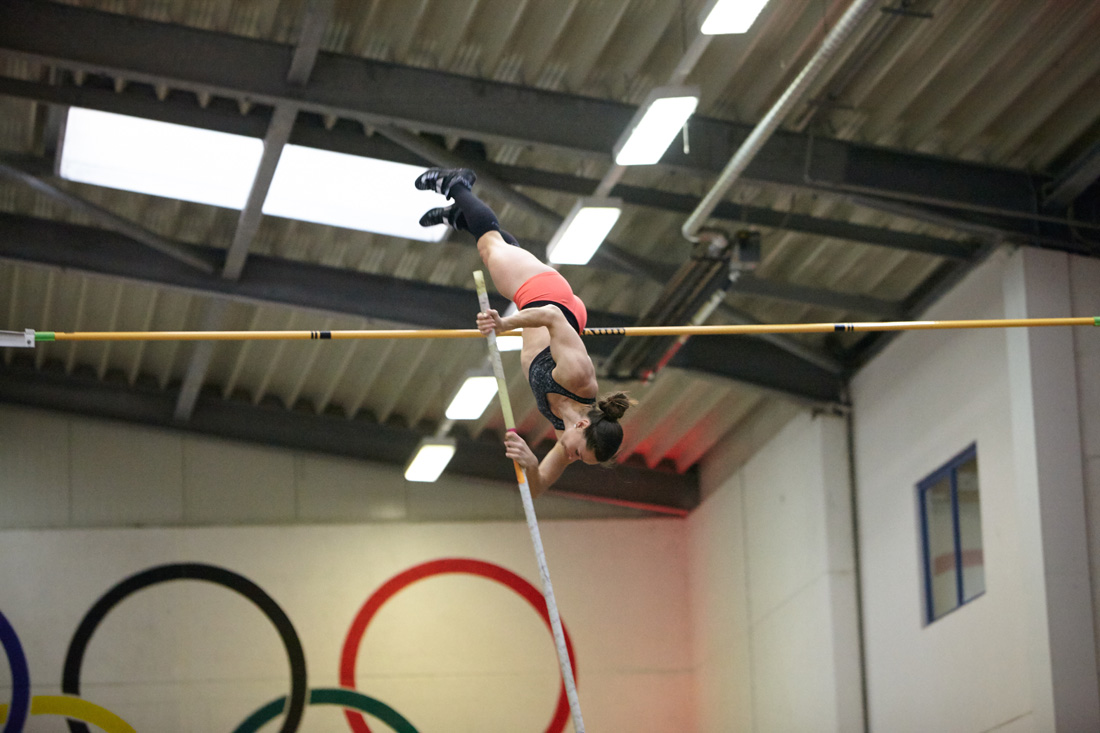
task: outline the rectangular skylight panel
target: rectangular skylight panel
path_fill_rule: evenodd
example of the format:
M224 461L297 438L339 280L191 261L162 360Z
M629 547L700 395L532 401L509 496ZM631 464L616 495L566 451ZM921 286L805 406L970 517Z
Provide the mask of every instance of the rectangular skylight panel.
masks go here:
M442 195L415 189L413 183L424 168L410 165L290 145L284 148L263 209L264 214L424 241L440 241L448 234L446 225L423 228L418 223L423 213L432 208L449 204Z
M242 136L80 108L70 108L66 121L60 168L61 177L69 180L118 189L229 208L241 209L245 205L263 149L262 140Z
M74 107L68 113L59 172L67 180L235 209L244 208L263 152L263 140L248 137ZM284 148L263 209L264 214L426 241L440 241L448 234L445 224L423 229L418 222L424 211L449 202L438 194L416 190L412 182L424 169L420 167L289 145Z

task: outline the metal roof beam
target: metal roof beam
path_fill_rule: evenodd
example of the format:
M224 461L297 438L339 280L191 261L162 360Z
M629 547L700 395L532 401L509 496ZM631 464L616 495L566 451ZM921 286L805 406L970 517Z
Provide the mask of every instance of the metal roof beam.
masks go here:
M742 275L735 292L821 307L869 314L889 319L897 318L899 304L889 301L819 288L762 280ZM662 264L639 258L620 248L611 248L605 253L601 247L590 265L665 282L674 274L677 266ZM32 172L48 173L49 165L44 159L31 156L2 158L14 168L28 175ZM524 240L522 246L541 257L545 249L545 242ZM663 192L634 189L642 192L648 202L653 196L660 196ZM486 164L487 169L496 170L500 167ZM783 216L778 212L772 212L776 217ZM208 265L206 271L212 271L212 266ZM951 240L933 240L947 243ZM964 248L960 243L958 250Z
M244 266L249 247L260 225L263 207L284 147L289 142L299 107L291 101L284 101L276 106L264 136L264 148L246 204L241 211L233 240L226 255L223 277L237 280ZM286 78L291 86L304 87L316 62L322 36L329 19L334 0L310 0L304 10L299 42L295 47Z
M903 315L903 307L901 303L857 294L846 293L808 286L774 282L756 277L750 273L741 273L731 289L732 294L744 294L806 304L848 312L856 312L878 316L888 320L899 320Z
M598 265L606 263L640 278L662 283L667 279L667 273L609 241L605 241L594 255L592 263ZM553 228L557 228L563 219L560 215L496 178L490 173L479 176L479 184L494 195L540 219ZM379 129L381 134L415 154L428 158L434 165L448 167L464 167L466 160L407 131L387 127ZM768 334L761 337L799 358L836 373L840 373L843 367L831 356L817 351L783 334ZM726 316L742 323L749 317L723 303L721 307Z
M51 3L10 0L0 4L0 53L70 68L274 106L291 101L301 109L376 125L393 124L412 129L548 146L607 156L635 110L631 105L320 52L309 85L302 91L284 77L292 52L290 46ZM1028 220L1034 213L1045 180L1031 173L781 131L771 138L745 173L745 178L799 188L931 203L955 211L997 211ZM691 153L672 145L662 162L708 173L719 172L751 130L751 126L698 117L693 120Z
M851 198L855 203L892 214L971 232L982 244L975 256L987 245L998 243L1013 243L1060 251L1083 256L1100 256L1100 244L1095 243L1100 237L1100 221L1076 219L1071 220L1059 215L1036 213L1026 217L1002 210L960 209L916 200L910 201L857 194Z
M112 229L124 234L128 237L191 267L205 273L212 273L215 269L211 262L200 258L179 245L116 214L98 205L57 187L26 170L20 164L26 159L14 160L0 157L0 178L7 178L22 184L43 195Z
M1048 186L1044 194L1043 205L1046 210L1062 209L1071 204L1090 186L1100 180L1100 140L1092 145L1062 170Z
M290 137L298 111L294 103L282 103L275 108L263 140L263 151L246 202L239 215L236 230L225 256L221 274L224 279L237 280L245 266L249 249L262 221L262 210L281 157L282 152ZM299 37L286 78L291 84L301 86L306 83L316 60L324 29L327 25L334 0L309 0L304 10ZM175 419L182 422L189 419L213 356L213 345L206 342L193 345L174 413ZM203 316L203 329L216 330L222 327L225 311L224 300L209 304Z
M742 205L725 200L717 206L712 217L732 224L758 226L879 246L952 259L965 260L972 256L979 246L975 243L931 236L766 208ZM483 166L507 183L581 195L597 186L597 180L567 174L485 162ZM622 199L624 203L678 213L689 214L698 202L697 197L618 183L609 195Z
M184 427L173 420L174 389L164 390L142 383L131 386L124 381L100 380L87 373L65 374L63 370L39 370L18 361L8 365L0 363L0 402L121 420L150 426L183 429L189 432L402 466L412 454L423 435L413 429L336 415L290 410L203 394L198 398L190 421ZM628 463L608 472L566 471L551 490L604 502L621 503L667 513L683 514L699 505L700 497L697 474L659 471ZM448 473L495 481L515 491L514 473L496 439L457 438L457 452L448 467Z
M115 232L23 216L0 214L0 259L97 274L182 289L212 297L301 308L432 328L471 328L467 314L473 291L256 255L250 256L248 268L237 282L204 275ZM840 402L843 377L756 338L734 339L712 349L693 346L710 339L700 337L691 339L672 364L681 368L715 374L812 402ZM613 313L590 312L590 323L604 327L634 326L634 319ZM608 354L617 342L614 337L593 337L589 349L596 358ZM220 251L209 247L189 246L199 257L212 258ZM508 302L500 295L491 296L494 307L503 310Z
M120 94L109 88L57 86L0 77L0 94L36 100L46 103L85 107L255 137L263 137L271 119L270 108L253 107L247 115L241 115L235 106L226 108L214 103L201 108L193 94L176 92L161 102L153 95L151 87L131 83ZM953 259L966 260L977 250L979 244L801 214L745 205L724 201L713 212L715 219L891 248ZM379 135L365 136L357 123L338 124L331 131L320 125L320 118L299 115L288 142L315 148L419 165L434 162L429 158L415 153ZM570 174L478 161L477 168L512 186L527 186L587 196L600 181ZM691 213L697 203L697 197L618 183L610 194L629 204L685 214ZM421 139L422 144L431 145L430 141Z

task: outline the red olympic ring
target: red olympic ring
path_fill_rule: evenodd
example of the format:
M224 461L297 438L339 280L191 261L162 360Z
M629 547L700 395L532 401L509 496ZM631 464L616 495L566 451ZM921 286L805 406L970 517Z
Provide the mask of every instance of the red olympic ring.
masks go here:
M431 561L413 567L393 577L379 588L360 609L348 631L341 656L340 683L344 688L355 689L355 666L359 647L368 625L383 604L401 590L415 582L432 576L457 573L475 575L495 581L511 589L524 598L539 614L550 630L550 620L543 594L528 581L512 572L492 563L470 559L451 558ZM569 704L563 680L555 713L545 733L563 733L570 714ZM363 715L356 711L344 710L350 726L355 733L372 733ZM575 676L577 667L569 634L562 624L568 654Z

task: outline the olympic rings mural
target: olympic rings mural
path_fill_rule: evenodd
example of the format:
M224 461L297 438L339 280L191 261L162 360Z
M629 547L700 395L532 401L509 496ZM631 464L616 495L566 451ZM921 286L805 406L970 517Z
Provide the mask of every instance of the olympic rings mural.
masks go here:
M132 575L111 588L88 610L70 641L62 672L62 695L32 695L29 668L18 634L0 609L0 643L6 656L12 681L11 701L0 705L0 733L21 733L29 716L65 716L71 733L89 733L88 723L108 733L136 733L135 729L119 716L79 696L84 655L95 630L114 607L135 592L169 581L195 580L213 583L240 594L257 606L274 626L284 646L290 669L290 687L288 694L264 704L239 724L231 733L254 733L267 723L283 715L280 733L293 733L299 729L307 705L341 706L353 733L372 733L363 713L371 715L397 733L420 733L406 718L386 704L355 690L354 672L360 644L372 619L386 602L413 583L439 575L464 574L492 580L514 591L530 604L550 630L550 622L543 594L528 581L503 567L484 561L461 558L445 558L422 563L397 574L375 591L360 608L346 635L339 667L341 687L308 689L305 657L299 637L287 615L272 598L250 579L219 566L196 563L179 563L156 566ZM545 732L563 733L569 718L569 708L563 681L554 715ZM577 668L570 636L565 629L566 646L575 673Z

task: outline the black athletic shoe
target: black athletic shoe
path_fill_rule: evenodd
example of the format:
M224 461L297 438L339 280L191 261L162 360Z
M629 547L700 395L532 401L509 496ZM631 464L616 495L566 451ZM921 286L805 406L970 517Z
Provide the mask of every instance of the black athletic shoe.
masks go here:
M430 227L440 224L444 224L457 229L456 223L456 219L460 212L455 204L445 208L434 208L425 213L419 220L419 224L423 227Z
M477 177L473 170L464 168L454 169L431 168L420 175L415 182L415 187L420 190L427 190L434 191L448 197L452 186L456 184L460 184L472 189Z

